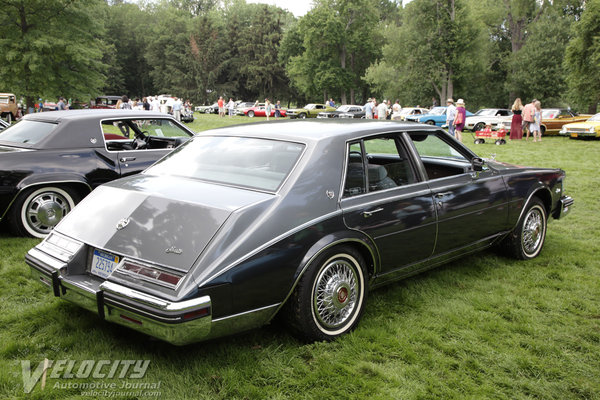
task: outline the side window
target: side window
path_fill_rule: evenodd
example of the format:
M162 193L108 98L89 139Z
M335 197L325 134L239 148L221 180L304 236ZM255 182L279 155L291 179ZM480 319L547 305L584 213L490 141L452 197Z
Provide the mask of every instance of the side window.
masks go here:
M416 182L416 177L413 170L406 152L397 135L387 135L363 140L363 146L357 142L349 145L348 162L344 193L346 197L388 189Z
M410 136L421 159L425 167L429 179L436 179L466 173L471 167L467 152L459 147L443 139L435 133L431 132L421 132L417 133L411 133Z
M344 189L344 197L349 197L361 194L366 193L365 185L366 185L362 150L360 141L356 143L351 143L349 146L346 174Z

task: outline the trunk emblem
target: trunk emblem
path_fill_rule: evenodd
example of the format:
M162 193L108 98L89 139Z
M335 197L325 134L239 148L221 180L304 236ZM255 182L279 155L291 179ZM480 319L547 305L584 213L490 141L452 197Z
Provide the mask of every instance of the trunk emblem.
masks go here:
M129 224L130 220L129 218L126 218L122 219L117 223L116 228L117 230L121 230L123 229Z
M165 252L165 253L170 254L168 253L177 254L182 254L183 250L175 247L176 246L171 246L171 247L166 249Z

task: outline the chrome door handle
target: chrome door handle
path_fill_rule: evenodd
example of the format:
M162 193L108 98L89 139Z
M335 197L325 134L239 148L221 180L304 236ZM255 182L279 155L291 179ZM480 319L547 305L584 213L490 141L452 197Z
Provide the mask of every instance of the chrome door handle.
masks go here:
M377 209L370 211L363 211L362 214L364 218L368 218L372 216L374 214L383 211L383 208L377 208Z
M453 194L453 192L449 191L447 192L436 193L434 196L437 198L440 198Z
M119 161L122 162L124 162L133 161L137 159L134 157L121 157Z

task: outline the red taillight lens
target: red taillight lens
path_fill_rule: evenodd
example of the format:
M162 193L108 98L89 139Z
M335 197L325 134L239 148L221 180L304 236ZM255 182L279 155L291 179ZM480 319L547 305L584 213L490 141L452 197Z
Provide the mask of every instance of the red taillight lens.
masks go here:
M176 287L182 278L182 276L173 273L160 270L156 269L146 266L138 264L133 263L130 261L124 261L120 268L120 270L128 272L129 274L136 275L143 277L148 278L148 280L155 280L168 286Z

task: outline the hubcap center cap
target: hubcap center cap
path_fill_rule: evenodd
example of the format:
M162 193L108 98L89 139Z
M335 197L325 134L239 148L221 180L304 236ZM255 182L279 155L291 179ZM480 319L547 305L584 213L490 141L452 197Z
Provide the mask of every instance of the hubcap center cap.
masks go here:
M339 289L337 294L338 302L342 304L346 302L348 298L348 290L344 287L343 287Z

